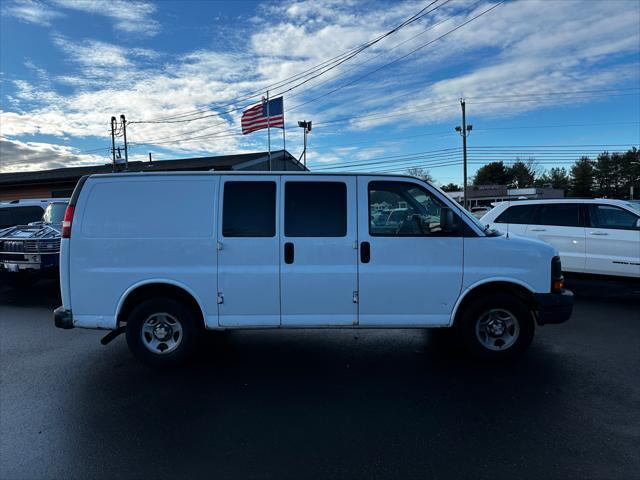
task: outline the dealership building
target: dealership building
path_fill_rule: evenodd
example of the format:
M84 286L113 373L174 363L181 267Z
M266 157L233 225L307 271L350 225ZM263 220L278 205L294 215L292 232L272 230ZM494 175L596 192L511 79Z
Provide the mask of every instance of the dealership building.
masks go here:
M0 173L0 201L9 200L37 198L65 198L70 197L76 184L81 177L87 175L114 172L114 164L104 164L100 165L62 168L47 170L4 173ZM269 152L257 152L243 154L155 161L133 161L128 163L127 172L216 171L269 171ZM306 167L285 150L271 152L271 169L275 171L305 171ZM124 171L125 166L122 162L115 166L116 171Z
M480 185L467 187L467 200L470 208L480 206L487 206L505 201L543 199L553 199L564 198L565 194L564 190L550 187L510 188L505 185ZM462 204L464 195L463 191L447 192L451 198Z

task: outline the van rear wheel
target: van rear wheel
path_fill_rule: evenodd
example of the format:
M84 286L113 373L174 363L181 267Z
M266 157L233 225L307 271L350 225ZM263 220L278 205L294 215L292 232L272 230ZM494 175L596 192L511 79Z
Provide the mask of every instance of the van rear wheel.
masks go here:
M514 295L504 294L494 294L478 298L466 308L461 317L459 326L462 339L468 349L477 356L490 359L497 359L511 357L524 351L530 344L534 335L534 321L532 312L525 302Z
M140 361L152 367L163 368L176 366L184 362L194 350L196 344L197 326L195 317L192 311L179 301L168 298L151 298L143 301L133 309L127 319L126 337L129 348Z

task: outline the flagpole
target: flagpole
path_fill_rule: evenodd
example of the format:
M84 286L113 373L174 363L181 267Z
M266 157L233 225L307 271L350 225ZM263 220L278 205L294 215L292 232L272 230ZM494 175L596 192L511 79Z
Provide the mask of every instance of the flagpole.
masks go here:
M272 171L272 160L271 153L270 132L270 122L269 101L269 92L267 89L266 93L267 115L268 138L268 147L269 167L269 171Z
M287 163L285 162L287 161L286 156L286 133L284 114L284 106L283 109L283 159L284 169L286 170Z

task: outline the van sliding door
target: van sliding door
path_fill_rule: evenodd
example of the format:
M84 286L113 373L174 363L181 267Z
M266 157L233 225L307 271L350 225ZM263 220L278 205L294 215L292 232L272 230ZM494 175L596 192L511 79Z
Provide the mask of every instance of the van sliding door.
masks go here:
M283 221L280 226L281 236L281 306L283 326L312 326L353 325L357 324L358 293L357 288L356 182L355 177L315 176L308 177L294 176L283 176L281 182L284 195L280 210Z
M279 186L279 177L269 177L257 176L222 177L220 193L218 244L218 292L212 292L217 296L220 326L276 326L280 324L279 255L277 202Z

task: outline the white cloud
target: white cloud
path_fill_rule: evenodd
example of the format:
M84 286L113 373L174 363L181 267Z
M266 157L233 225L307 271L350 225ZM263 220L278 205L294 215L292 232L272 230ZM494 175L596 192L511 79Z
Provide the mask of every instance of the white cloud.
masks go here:
M89 163L107 163L108 159L106 156L82 154L72 147L39 142L25 142L0 138L0 172L9 172L78 166Z
M638 6L632 2L526 2L508 2L476 21L399 62L307 105L291 111L295 104L313 99L413 50L491 6L491 2L479 5L471 12L457 2L450 3L331 72L284 96L288 121L305 118L314 120L314 143L337 131L367 130L387 125L424 125L459 117L458 107L441 108L466 95L475 119L511 115L543 107L598 100L604 97L530 97L527 102L479 103L484 100L521 93L603 89L638 80L638 62L629 56L639 52L640 35L637 28ZM7 136L46 134L61 137L97 137L109 144L109 117L125 112L130 120L153 119L211 106L210 114L224 112L229 102L300 72L378 35L422 8L423 2L395 3L393 7L327 0L268 4L263 8L267 14L246 24L246 50L202 48L178 56L141 48L130 48L89 39L78 41L56 34L52 40L64 53L69 66L66 74L51 78L32 61L38 80L13 82L16 89L11 98L11 111L0 112L0 131ZM264 135L225 136L239 131L239 110L230 114L191 122L167 124L131 124L128 134L132 143L151 143L178 153L205 152L210 154L265 148ZM150 19L156 8L146 3L134 3L127 13L119 13L118 2L78 0L54 0L57 6L106 16L125 23L123 30ZM369 118L329 124L339 118L369 114ZM328 160L350 153L336 151L324 157ZM208 134L212 137L191 139L185 137ZM61 94L60 84L73 92ZM357 155L374 156L370 150ZM138 149L154 149L141 144ZM266 19L279 19L274 25ZM287 146L299 147L290 140Z
M69 41L68 39L59 35L54 35L53 40L54 44L63 50L67 55L70 60L84 66L113 69L131 66L131 63L127 57L126 50L122 47L95 40L89 40L78 43Z
M35 0L16 0L11 3L8 3L2 10L3 15L5 15L16 18L24 22L44 26L50 26L52 20L63 16L62 14L39 1Z
M114 28L121 31L128 33L153 36L160 31L160 24L151 17L156 12L156 7L151 3L145 1L127 0L53 0L54 3L60 7L90 14L106 16L114 21Z

